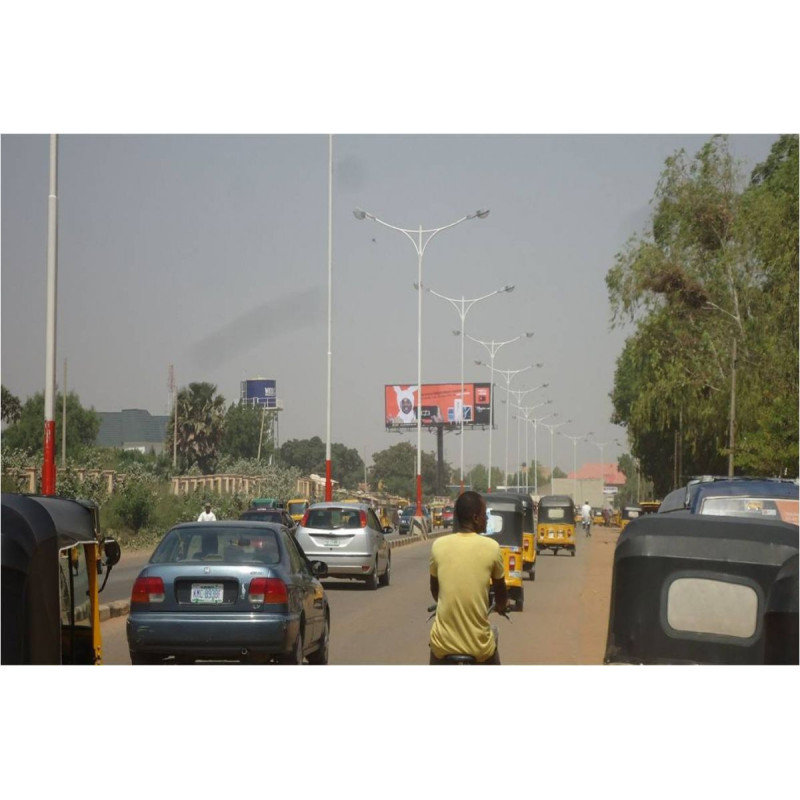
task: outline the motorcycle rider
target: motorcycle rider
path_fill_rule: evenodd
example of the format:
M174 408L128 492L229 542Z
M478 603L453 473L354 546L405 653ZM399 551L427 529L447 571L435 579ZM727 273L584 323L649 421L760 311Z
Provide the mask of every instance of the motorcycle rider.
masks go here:
M592 509L587 499L581 508L582 525L584 529L586 536L590 538L591 534Z
M465 491L456 501L454 511L454 532L436 540L432 547L430 561L430 589L437 606L435 620L430 633L430 664L446 664L445 656L455 654L473 655L478 664L501 664L496 638L488 619L488 596L490 581L494 594L495 609L502 614L506 612L507 597L503 559L499 545L495 540L485 535L487 521L485 500L475 491Z

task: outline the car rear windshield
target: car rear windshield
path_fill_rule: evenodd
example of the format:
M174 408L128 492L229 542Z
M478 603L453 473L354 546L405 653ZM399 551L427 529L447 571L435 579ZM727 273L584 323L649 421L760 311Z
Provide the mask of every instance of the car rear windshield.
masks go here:
M356 508L323 508L321 509L310 509L305 527L328 529L353 528L363 528L361 520L361 511Z
M402 512L402 516L414 516L416 510L414 506L409 506L411 507L406 507Z
M196 528L170 531L158 546L149 563L157 564L215 562L226 563L255 563L272 565L280 563L280 552L277 535L274 531L224 528L216 528L210 523L204 523L202 530Z

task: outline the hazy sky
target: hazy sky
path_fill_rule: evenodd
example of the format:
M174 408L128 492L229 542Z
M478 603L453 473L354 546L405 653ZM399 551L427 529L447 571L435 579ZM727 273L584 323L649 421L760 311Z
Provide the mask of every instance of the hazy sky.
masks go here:
M625 441L624 430L610 423L614 366L627 332L612 329L604 277L629 236L645 229L656 184L666 158L682 147L692 156L709 137L696 135L340 135L333 137L333 440L358 449L363 458L403 440L416 444L416 433L388 434L384 427L384 384L417 382L417 255L406 236L352 215L359 206L393 225L411 229L440 227L480 208L491 209L488 218L468 221L437 235L424 252L423 281L431 289L454 298L480 297L508 283L516 289L476 304L466 316L466 332L477 339L503 341L530 330L535 337L500 348L494 367L507 370L543 362L512 381L513 390L550 384L524 398L524 406L553 401L536 412L572 435L593 432L595 442ZM68 388L99 412L141 407L155 414L167 414L169 364L180 387L195 381L212 381L229 403L238 398L241 379L275 378L282 406L278 440L326 435L328 215L328 137L324 135L66 135L59 137L57 374L60 385L66 358ZM23 400L44 387L49 137L5 134L2 144L2 383ZM427 293L423 297L423 383L460 381L460 317L450 304ZM747 173L767 155L775 135L731 136L731 148ZM488 350L466 339L465 381L488 381ZM495 391L494 466L505 460L505 391ZM488 460L488 431L465 434L465 467ZM531 426L527 452L550 464L550 434L540 426L536 443ZM556 435L555 463L569 472L574 454L571 441ZM460 462L460 439L445 435L445 457L456 467ZM579 442L577 462L599 461L600 448ZM516 463L517 423L510 420L509 465ZM603 452L608 461L627 449L610 443ZM435 451L435 436L423 433L423 449Z

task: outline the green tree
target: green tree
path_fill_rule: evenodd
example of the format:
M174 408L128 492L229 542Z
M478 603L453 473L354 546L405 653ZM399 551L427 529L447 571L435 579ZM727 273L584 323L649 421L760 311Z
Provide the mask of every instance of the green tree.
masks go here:
M259 453L259 442L261 442L260 452L262 460L268 462L274 446L267 435L270 418L265 419L263 409L254 405L234 403L228 409L225 415L223 434L220 446L220 455L235 459L256 459ZM262 433L262 422L264 429Z
M364 479L364 461L355 448L348 448L344 445L339 443L331 443L331 460L332 478L338 482L342 488L355 489Z
M283 443L280 448L280 457L283 464L289 467L294 467L299 470L301 474L308 475L312 474L325 475L325 463L326 445L317 435L309 439L292 439Z
M1 389L2 396L0 400L2 411L2 421L8 424L14 424L18 422L21 416L22 407L19 398L14 395L2 384Z
M403 442L372 455L373 462L372 475L375 483L382 482L386 491L392 494L409 497L413 502L416 498L416 447L408 442ZM422 487L424 496L433 496L436 492L437 463L435 454L422 451Z
M613 392L613 421L627 427L633 453L661 496L674 486L676 443L683 472L677 483L694 473L726 473L733 344L737 344L737 420L736 471L770 474L797 469L797 137L781 137L766 164L756 169L748 187L722 136L712 138L692 160L682 150L668 160L654 195L651 231L631 239L606 277L615 325L630 324L635 328L618 359Z
M21 449L32 455L37 455L43 453L44 427L44 393L38 393L31 397L22 405L17 422L9 426L3 433L4 444L12 449ZM92 409L84 409L77 394L71 392L67 393L66 413L67 428L66 447L66 458L78 460L86 449L92 447L95 443L100 426L100 416ZM58 452L62 441L62 422L63 394L57 393L54 406L59 410L55 417L55 444Z
M196 465L205 475L214 472L220 451L224 428L225 400L223 396L217 393L217 387L209 382L191 383L180 390L177 396L177 456L180 469L185 471ZM174 432L174 416L170 415L165 436L165 447L172 451Z

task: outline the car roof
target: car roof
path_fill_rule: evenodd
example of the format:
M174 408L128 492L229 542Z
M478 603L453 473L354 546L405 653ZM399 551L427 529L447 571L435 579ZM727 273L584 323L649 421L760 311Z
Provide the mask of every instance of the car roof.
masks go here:
M366 510L372 508L368 504L352 502L332 501L323 502L315 503L310 506L310 510L329 508L354 508Z

